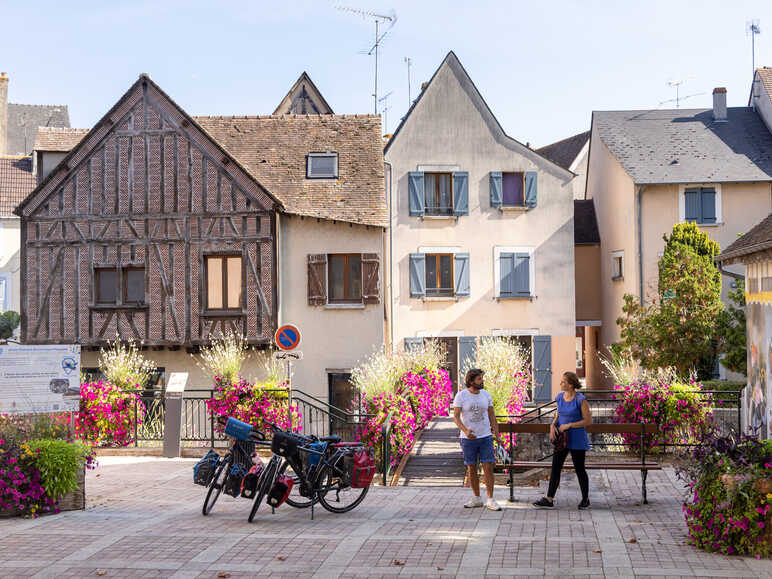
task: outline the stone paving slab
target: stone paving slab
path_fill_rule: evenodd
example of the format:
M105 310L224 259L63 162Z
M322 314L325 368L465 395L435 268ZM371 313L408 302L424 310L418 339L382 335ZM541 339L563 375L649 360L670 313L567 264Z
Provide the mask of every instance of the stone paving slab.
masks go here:
M532 487L515 488L515 503L507 503L508 489L500 487L495 492L503 508L501 512L462 508L471 491L462 488L418 487L373 487L363 503L351 513L336 515L317 508L313 522L309 511L283 506L273 514L264 507L253 524L246 523L250 501L222 496L209 518L200 513L205 490L191 483L194 460L103 456L100 468L87 474L87 510L43 517L35 520L0 519L0 577L161 577L190 578L285 577L295 579L400 577L772 577L772 561L707 554L686 544L686 532L680 509L680 488L671 471L649 473L650 505L640 505L640 478L625 472L593 471L591 475L591 510L578 512L579 491L573 475L564 476L554 510L534 510L529 505L545 490Z

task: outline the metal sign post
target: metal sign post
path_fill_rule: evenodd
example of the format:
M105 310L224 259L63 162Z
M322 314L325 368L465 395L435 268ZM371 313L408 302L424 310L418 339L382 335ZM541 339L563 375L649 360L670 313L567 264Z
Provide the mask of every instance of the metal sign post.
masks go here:
M277 329L274 336L274 341L277 347L280 351L274 353L274 358L278 360L286 360L286 378L288 390L288 417L290 425L290 431L292 428L292 417L290 409L292 403L291 370L292 360L300 360L302 357L302 353L298 351L294 351L299 345L301 341L301 333L298 327L291 324L285 324Z

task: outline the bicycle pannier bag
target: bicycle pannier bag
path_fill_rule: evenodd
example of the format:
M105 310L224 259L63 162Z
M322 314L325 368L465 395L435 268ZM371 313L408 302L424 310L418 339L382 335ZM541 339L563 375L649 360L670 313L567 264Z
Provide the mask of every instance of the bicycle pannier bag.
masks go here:
M272 507L278 507L285 502L293 487L294 482L293 478L286 475L280 475L276 481L268 494L267 503Z
M368 447L354 452L353 459L353 468L351 472L351 486L354 488L363 488L369 486L375 474L375 462L372 453L372 449Z
M310 472L312 468L317 466L322 458L321 455L312 453L307 453L307 460L306 471ZM319 442L308 445L308 448L311 450L322 453L324 452L328 444L327 442Z
M272 444L272 452L280 456L287 457L294 457L298 452L297 448L298 446L298 442L297 437L289 433L278 431L274 433Z
M193 467L194 483L203 486L208 486L211 482L215 474L219 456L215 451L211 450Z
M235 464L230 469L224 484L223 492L234 497L238 497L241 491L241 484L242 480L247 473L247 469L241 464Z
M242 478L240 490L240 496L244 498L250 499L254 498L260 477L263 471L263 463L261 461L251 467L246 475Z
M229 417L226 423L225 430L225 434L239 440L246 441L250 440L249 434L253 431L253 426L250 424L231 417Z

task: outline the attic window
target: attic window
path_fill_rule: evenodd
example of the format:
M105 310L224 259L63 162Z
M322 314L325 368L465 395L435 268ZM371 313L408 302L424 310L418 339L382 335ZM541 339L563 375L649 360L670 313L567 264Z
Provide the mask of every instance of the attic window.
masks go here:
M332 178L338 178L338 153L309 153L307 156L307 179Z

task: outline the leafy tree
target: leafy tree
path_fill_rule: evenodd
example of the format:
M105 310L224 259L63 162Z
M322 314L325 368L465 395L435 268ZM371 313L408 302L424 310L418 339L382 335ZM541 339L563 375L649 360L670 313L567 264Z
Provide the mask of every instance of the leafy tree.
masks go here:
M19 326L20 320L20 316L16 311L9 310L0 314L0 339L5 340L12 337L14 330Z
M721 359L721 364L729 370L747 375L747 353L745 305L745 291L744 280L737 280L736 287L729 294L730 304L720 317L719 324L719 332L722 342L722 350L724 355Z
M718 244L712 241L693 224L675 224L670 237L664 236L666 243L664 254L659 263L659 299L648 305L643 305L631 294L624 295L623 316L616 321L621 330L620 342L613 345L612 350L617 354L627 352L645 369L674 367L682 377L704 363L705 359L715 355L715 339L717 320L724 307L720 300L721 277L711 258L720 251Z

